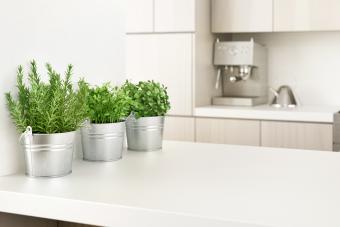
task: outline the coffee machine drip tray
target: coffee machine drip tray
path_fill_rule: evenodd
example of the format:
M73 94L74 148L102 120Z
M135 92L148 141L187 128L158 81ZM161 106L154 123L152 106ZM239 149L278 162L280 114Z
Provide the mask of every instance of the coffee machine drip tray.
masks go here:
M253 106L257 105L266 104L267 102L267 98L265 97L213 97L212 102L213 105L236 106Z

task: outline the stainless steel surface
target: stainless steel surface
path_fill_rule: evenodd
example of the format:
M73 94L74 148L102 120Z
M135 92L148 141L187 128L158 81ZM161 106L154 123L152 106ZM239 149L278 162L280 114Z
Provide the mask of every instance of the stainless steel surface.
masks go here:
M271 87L270 90L273 93L274 97L271 103L272 106L279 108L293 108L297 106L297 102L293 93L292 89L287 85L282 85L277 91Z
M239 71L240 69L240 75L241 79L245 81L248 80L251 75L252 71L251 73L253 67L251 66L245 65L241 65Z
M249 97L264 101L260 102L250 102L256 105L267 103L268 94L267 71L267 57L266 48L256 43L252 39L249 41L231 41L223 42L218 40L215 44L214 55L214 65L219 69L218 73L222 78L222 96L233 98L248 99ZM215 81L219 82L220 80Z
M215 89L218 89L220 84L220 82L221 78L220 80L221 74L221 69L218 69L217 72L216 80L215 85Z
M333 151L335 151L340 152L340 112L336 113L335 112L333 119L334 119L333 128Z
M113 161L121 159L122 157L125 129L125 122L118 122L120 123L98 124L88 124L81 129L82 138L83 158L84 160L93 161Z
M235 83L243 79L239 76L231 76L230 75L229 80L231 83Z
M129 150L142 151L160 150L162 147L163 134L164 120L164 116L160 116L156 117L144 117L137 119L133 117L129 117L126 121L127 141Z
M58 177L66 175L72 173L72 165L74 145L75 136L75 132L66 132L68 133L45 134L36 134L24 136L21 142L24 151L26 168L26 175L33 177Z
M266 97L213 97L212 103L214 104L212 105L231 106L253 106L262 104L266 102L267 101Z

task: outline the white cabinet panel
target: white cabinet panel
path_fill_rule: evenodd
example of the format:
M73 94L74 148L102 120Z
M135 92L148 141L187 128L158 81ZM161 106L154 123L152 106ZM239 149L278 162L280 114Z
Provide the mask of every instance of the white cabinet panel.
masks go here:
M127 0L127 28L126 28L128 33L149 32L153 32L153 12L154 8L153 4L153 0Z
M191 32L195 30L195 0L155 0L155 31L158 32L185 32L183 31Z
M274 31L307 31L336 30L340 29L340 0L274 0Z
M169 114L174 115L192 115L192 85L192 51L192 34L148 34L146 35L128 35L127 40L127 58L126 62L127 66L127 77L133 81L146 80L153 80L158 81L164 84L168 87L168 92L170 97L171 107Z
M199 142L217 143L226 144L249 145L256 146L260 146L260 121L252 120L245 120L223 119L201 118L196 118L196 141Z
M305 123L293 122L281 122L263 121L261 124L261 142L262 146L275 147L292 148L303 149L322 150L333 151L333 128L332 124Z
M272 8L273 6L273 0L212 0L212 31L217 33L236 32L268 32L272 31L273 22L272 24L273 12Z
M191 117L177 117L167 116L165 120L164 131L164 139L166 140L170 140L189 141L194 142L195 140L195 118Z

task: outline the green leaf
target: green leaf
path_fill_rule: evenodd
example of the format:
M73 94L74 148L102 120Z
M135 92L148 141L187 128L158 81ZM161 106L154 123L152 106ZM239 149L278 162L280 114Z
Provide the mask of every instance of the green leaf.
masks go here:
M170 105L169 98L167 94L167 90L165 86L153 81L141 81L136 84L126 81L122 88L125 94L129 95L132 100L129 107L131 112L133 112L137 118L140 117L157 116L161 116L166 114L170 110Z
M34 133L59 133L77 130L81 126L87 115L86 108L86 92L84 89L84 81L79 81L79 87L78 92L74 90L71 82L72 72L72 65L69 65L65 73L65 79L62 79L60 74L55 71L50 64L46 64L47 71L49 78L48 83L41 81L36 63L33 59L28 75L29 87L24 84L24 80L23 68L19 65L17 75L18 100L15 100L8 92L6 95L7 104L12 120L16 124L18 131L23 132L27 126L31 126Z
M119 122L125 119L130 113L130 104L132 101L131 97L124 92L121 88L111 86L110 83L105 83L101 86L98 86L93 88L87 87L88 91L87 102L86 101L88 118L94 123L112 123Z

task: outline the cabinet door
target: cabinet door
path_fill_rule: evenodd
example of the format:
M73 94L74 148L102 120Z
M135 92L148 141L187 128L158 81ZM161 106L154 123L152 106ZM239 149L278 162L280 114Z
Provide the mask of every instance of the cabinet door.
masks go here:
M165 118L164 135L164 139L166 140L170 140L189 141L194 142L195 140L195 119L192 117L175 117L169 116Z
M242 120L222 119L196 118L196 142L206 142L213 143L230 144L245 145L260 146L260 122L252 120Z
M212 31L216 33L237 32L268 32L272 31L272 27L273 25L272 20L273 14L272 10L273 4L272 0L212 0Z
M263 121L261 124L261 146L275 147L292 148L302 149L323 150L332 151L333 147L333 129L331 124L304 123L292 122L277 122Z
M192 84L192 34L149 34L147 35L128 35L127 42L127 58L126 63L127 73L127 77L133 81L146 80L153 80L161 82L168 87L168 93L170 98L171 108L168 114L175 115L192 115L193 100L192 89L193 85Z
M195 29L195 0L155 0L155 32L193 32Z
M57 221L53 220L46 219L20 215L5 213L0 213L0 226L9 227L57 227L58 225Z
M340 0L274 0L274 31L309 31L332 30L340 30Z
M127 0L127 27L126 29L128 33L149 32L153 32L153 16L154 18L153 9L153 0Z
M60 221L58 221L58 227L96 227L92 225L90 225L75 223Z

